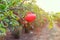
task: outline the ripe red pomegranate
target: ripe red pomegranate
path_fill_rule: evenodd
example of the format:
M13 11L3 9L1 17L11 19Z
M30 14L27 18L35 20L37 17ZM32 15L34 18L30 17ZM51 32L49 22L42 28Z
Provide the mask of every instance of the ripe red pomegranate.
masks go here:
M36 14L35 14L31 12L27 12L27 14L24 19L28 22L33 22L36 18Z

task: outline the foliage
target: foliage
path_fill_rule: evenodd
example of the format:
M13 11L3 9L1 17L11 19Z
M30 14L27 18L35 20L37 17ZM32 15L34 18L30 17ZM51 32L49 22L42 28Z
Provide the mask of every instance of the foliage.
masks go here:
M57 24L58 27L60 27L60 12L57 12L57 13L53 15L54 19L54 23Z
M53 27L53 18L51 14L50 14L48 18L49 20L49 27L47 27L51 30Z
M6 32L6 28L9 28L10 30L14 31L14 29L17 29L18 27L21 27L23 24L21 24L23 22L23 19L25 17L26 14L26 12L30 11L36 14L37 17L36 17L36 20L31 25L36 26L36 27L43 27L43 26L47 25L48 22L50 22L49 20L51 20L48 18L48 13L45 12L43 9L39 8L35 3L36 2L35 0L0 0L0 20L3 24L0 23L0 26L2 30L1 31L3 30L4 33ZM51 22L53 22L51 21ZM22 18L22 19L21 18ZM52 19L51 19L52 20ZM17 27L17 28L16 27ZM23 28L23 27L22 27ZM5 30L5 31L4 31Z

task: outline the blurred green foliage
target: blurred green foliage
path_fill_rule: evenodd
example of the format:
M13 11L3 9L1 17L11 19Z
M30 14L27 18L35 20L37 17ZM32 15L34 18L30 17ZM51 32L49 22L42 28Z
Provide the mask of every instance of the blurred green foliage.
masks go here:
M47 23L51 22L49 16L50 15L41 8L39 8L35 3L37 2L34 0L0 0L0 22L2 22L3 24L0 23L0 30L4 32L5 34L6 30L7 26L8 27L12 28L12 30L16 27L21 27L22 24L21 24L17 21L21 19L19 18L23 18L26 14L26 12L30 11L36 14L37 18L36 16L36 19L31 25L38 27L42 27L46 25ZM19 15L15 15L14 12L18 14ZM52 19L51 18L51 20L52 20ZM0 33L1 33L1 32L0 31Z

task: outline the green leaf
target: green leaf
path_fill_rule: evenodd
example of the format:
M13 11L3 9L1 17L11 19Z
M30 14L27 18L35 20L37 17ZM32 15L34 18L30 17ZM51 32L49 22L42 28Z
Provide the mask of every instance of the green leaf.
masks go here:
M0 11L4 11L6 7L6 5L2 4L0 4Z
M9 22L9 20L8 19L4 19L5 22Z
M0 28L0 35L5 35L6 31L6 29L2 28Z
M0 27L2 27L2 24L0 22Z

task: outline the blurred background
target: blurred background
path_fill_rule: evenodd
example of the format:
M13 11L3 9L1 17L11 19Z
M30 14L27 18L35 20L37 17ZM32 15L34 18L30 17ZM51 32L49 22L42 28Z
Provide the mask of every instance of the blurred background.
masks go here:
M16 40L14 39L21 40L60 40L60 8L59 10L60 6L59 3L60 5L60 0L0 0L0 40Z

